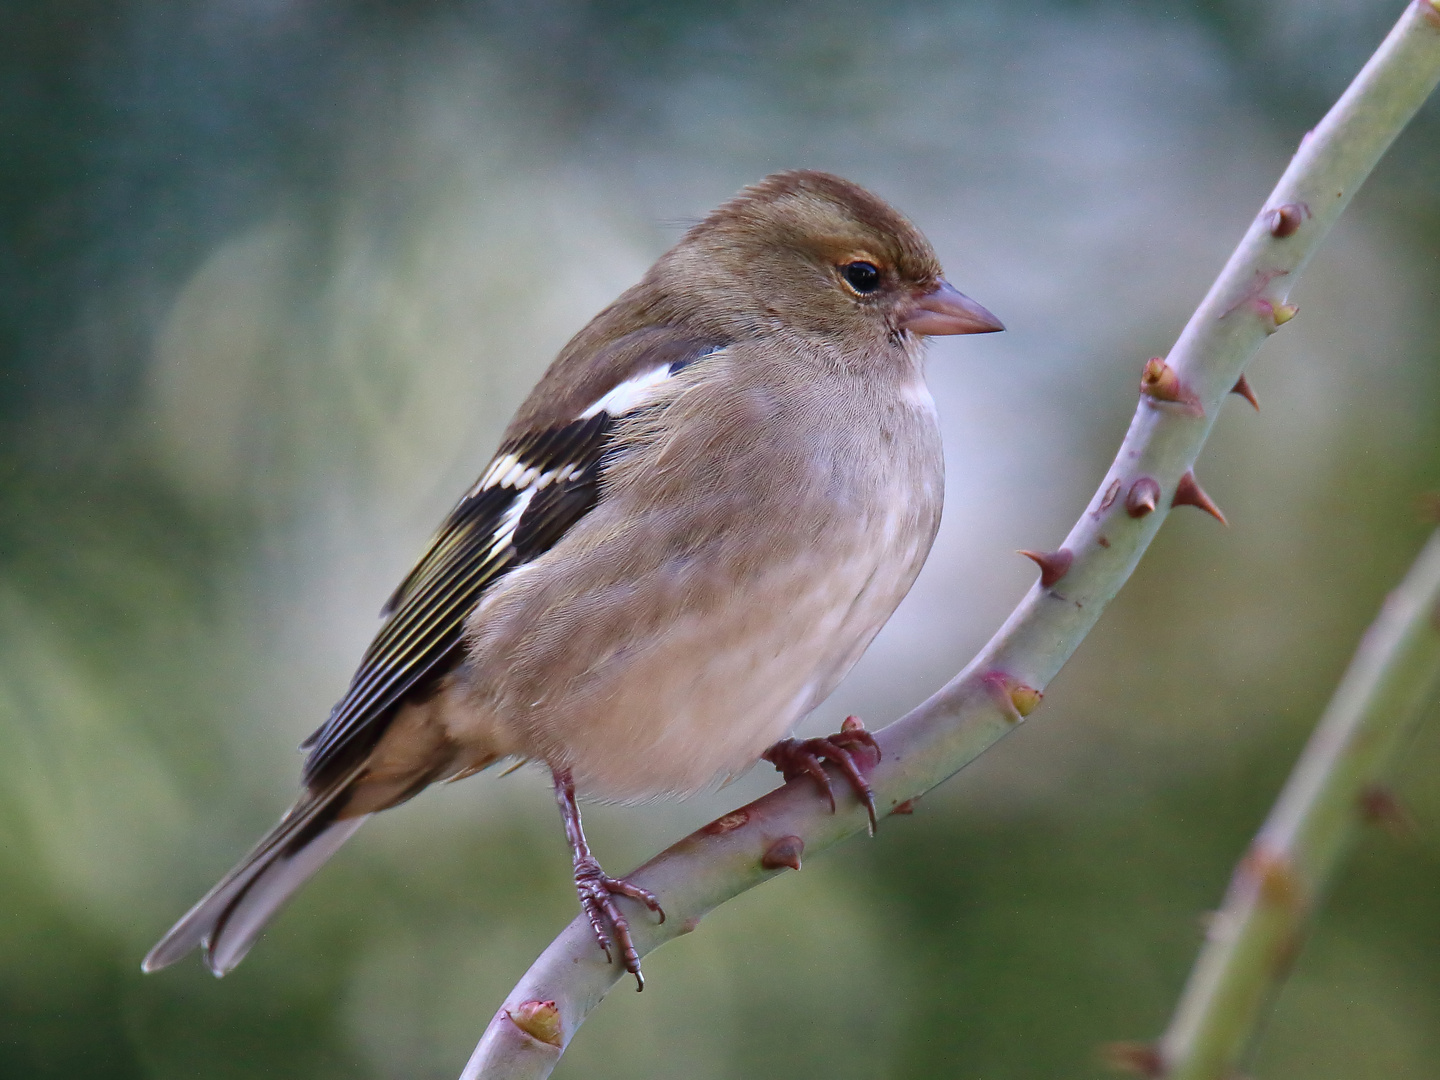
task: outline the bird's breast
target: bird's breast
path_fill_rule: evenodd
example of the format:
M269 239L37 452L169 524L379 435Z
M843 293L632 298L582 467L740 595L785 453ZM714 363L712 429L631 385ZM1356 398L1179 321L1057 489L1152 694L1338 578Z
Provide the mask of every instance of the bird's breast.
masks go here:
M812 401L764 439L724 439L725 432L689 430L670 439L671 460L685 458L684 438L705 442L706 469L696 469L683 498L669 505L639 479L621 488L581 526L591 531L558 545L484 612L495 628L472 635L471 675L505 749L571 769L579 788L593 797L626 802L694 792L744 770L826 696L849 670L910 588L931 546L940 515L944 471L932 403L914 388L875 404L846 399L829 413Z

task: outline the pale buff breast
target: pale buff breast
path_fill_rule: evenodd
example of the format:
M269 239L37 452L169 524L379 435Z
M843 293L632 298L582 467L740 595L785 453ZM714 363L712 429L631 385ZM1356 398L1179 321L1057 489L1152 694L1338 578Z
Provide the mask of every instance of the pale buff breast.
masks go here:
M786 431L790 447L824 443L824 453L787 454L784 447L734 447L713 454L727 473L710 478L721 499L697 493L691 506L671 515L641 509L650 492L632 492L639 505L626 505L625 492L584 522L586 528L506 583L471 621L468 708L451 720L450 736L478 752L517 754L571 769L582 792L595 797L626 802L694 792L744 770L835 688L907 592L928 553L939 518L944 473L933 407L922 383L912 380L874 402L855 402L852 387L838 416L811 408ZM748 459L752 452L774 470L761 476ZM858 411L871 427L854 423Z
M585 791L600 798L627 801L694 792L745 770L825 697L855 662L907 590L920 561L914 551L885 553L859 538L849 554L838 559L813 556L778 565L757 581L744 602L729 605L721 612L697 612L676 621L662 636L634 647L623 670L582 696L593 711L583 723L571 723L566 708L543 711L549 722L544 738Z

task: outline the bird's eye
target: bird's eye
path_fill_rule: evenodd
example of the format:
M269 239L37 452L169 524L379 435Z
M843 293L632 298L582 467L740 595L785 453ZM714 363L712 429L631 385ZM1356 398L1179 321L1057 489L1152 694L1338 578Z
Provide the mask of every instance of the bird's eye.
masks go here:
M840 268L845 281L855 292L863 295L872 293L880 286L880 272L876 266L866 261L855 261L846 264Z

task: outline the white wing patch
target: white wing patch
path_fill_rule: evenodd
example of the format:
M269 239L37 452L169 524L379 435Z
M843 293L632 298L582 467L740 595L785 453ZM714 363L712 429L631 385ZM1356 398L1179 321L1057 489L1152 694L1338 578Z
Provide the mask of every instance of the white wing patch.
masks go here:
M673 375L673 365L666 364L632 377L618 384L579 415L577 419L586 420L603 411L614 417L621 416L644 404L647 398L662 384Z
M573 463L543 472L534 467L527 467L513 455L507 455L504 459L497 461L466 496L471 497L489 488L498 487L522 492L527 501L541 489L555 482L562 482L569 479L579 471ZM518 502L506 510L507 514L515 510Z
M490 548L491 552L502 551L512 540L520 519L539 489L539 485L522 490L512 504L507 507L496 524L492 537Z
M503 478L521 465L518 455L511 453L497 457L486 472L467 495L472 496L480 491L501 484Z
M526 497L513 505L506 513L520 514L532 497L550 484L569 480L581 471L580 464L568 463L543 471L526 461L523 451L503 454L496 458L466 496L473 497L488 489L499 488L525 493ZM716 347L684 361L664 364L634 376L618 384L578 415L572 423L580 423L591 419L602 413L611 418L618 418L649 403L658 388L694 360L710 356L722 351L722 347Z
M516 454L510 453L497 458L467 496L472 496L492 487L507 488L513 490L531 489L531 494L553 482L568 480L577 470L573 464L542 472L537 467L529 466Z

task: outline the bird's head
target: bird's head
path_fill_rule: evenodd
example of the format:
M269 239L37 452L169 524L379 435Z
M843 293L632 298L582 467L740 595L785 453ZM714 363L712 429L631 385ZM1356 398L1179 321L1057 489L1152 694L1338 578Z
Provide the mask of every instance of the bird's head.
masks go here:
M832 341L864 346L905 337L1002 331L1000 320L946 283L932 246L912 224L882 200L854 183L819 171L779 172L746 189L697 224L654 268L655 284L687 306L684 318L716 323L716 330L745 334L781 327Z

